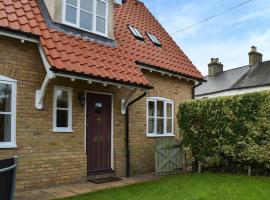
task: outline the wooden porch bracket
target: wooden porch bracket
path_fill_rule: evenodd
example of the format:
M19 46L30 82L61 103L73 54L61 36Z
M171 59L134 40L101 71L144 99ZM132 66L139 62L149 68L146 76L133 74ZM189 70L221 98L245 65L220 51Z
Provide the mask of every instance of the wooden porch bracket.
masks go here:
M35 105L36 109L41 110L43 107L43 99L48 85L51 79L54 79L55 77L54 73L50 70L51 68L50 64L48 62L41 46L39 44L38 46L39 52L40 54L47 73L41 87L41 89L36 91L35 98Z
M131 88L126 98L124 99L122 99L121 104L121 114L125 115L126 113L127 107L129 103L131 98L137 91L137 89Z

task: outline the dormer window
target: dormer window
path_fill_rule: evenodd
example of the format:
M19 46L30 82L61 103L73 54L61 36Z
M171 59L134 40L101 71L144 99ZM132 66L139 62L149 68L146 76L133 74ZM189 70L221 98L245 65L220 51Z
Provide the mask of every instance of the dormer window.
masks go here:
M64 4L63 20L65 24L81 29L95 33L107 36L108 28L108 4L107 0L64 0Z
M142 40L143 42L144 38L143 37L137 28L133 26L129 25L128 27L132 33L135 38L139 40Z
M147 33L148 36L153 43L154 44L157 46L161 47L161 43L159 41L156 37L156 36L150 33Z

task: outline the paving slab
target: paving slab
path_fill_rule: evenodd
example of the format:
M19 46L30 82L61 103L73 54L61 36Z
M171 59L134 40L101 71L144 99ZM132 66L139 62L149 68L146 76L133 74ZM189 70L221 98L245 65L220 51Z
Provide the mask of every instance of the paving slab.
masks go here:
M16 194L16 200L46 200L59 199L87 193L103 190L113 188L121 187L129 185L141 183L156 180L160 177L156 177L154 173L149 173L147 174L139 175L130 177L128 178L126 177L122 177L120 181L111 182L100 184L96 184L89 182L80 183L74 184L64 185L53 187L48 188L40 190L35 190L23 192L20 192Z
M68 191L72 192L76 194L82 194L91 192L95 191L93 187L93 185L89 184L79 184L75 185L67 186L64 188Z

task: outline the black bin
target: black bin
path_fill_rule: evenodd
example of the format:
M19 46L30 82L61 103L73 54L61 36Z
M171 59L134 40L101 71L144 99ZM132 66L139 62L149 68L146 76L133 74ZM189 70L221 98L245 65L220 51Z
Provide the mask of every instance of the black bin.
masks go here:
M13 200L14 198L16 182L16 175L17 161L17 157L12 158L3 160L0 160L0 200Z

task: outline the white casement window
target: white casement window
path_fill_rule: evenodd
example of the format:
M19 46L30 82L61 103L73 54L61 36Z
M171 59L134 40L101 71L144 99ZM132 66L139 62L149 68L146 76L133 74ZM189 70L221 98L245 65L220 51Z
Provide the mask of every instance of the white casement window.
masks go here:
M54 88L53 107L53 131L56 132L73 132L72 127L72 89L70 88L55 86Z
M108 28L108 0L62 0L64 1L63 6L63 22L68 25L81 29L88 31L106 36L107 36Z
M149 97L147 100L147 136L152 137L173 136L174 136L173 128L174 110L174 106L173 101L170 100L165 98L157 97Z
M16 96L17 84L16 80L10 79L6 77L0 75L0 148L16 148Z

